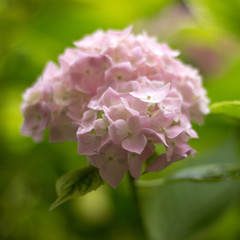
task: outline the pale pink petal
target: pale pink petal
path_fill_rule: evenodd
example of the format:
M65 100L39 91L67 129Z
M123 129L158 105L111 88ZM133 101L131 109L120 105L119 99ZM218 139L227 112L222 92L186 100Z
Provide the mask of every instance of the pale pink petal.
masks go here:
M168 145L166 141L165 135L163 133L159 133L153 130L148 128L144 128L142 131L143 134L147 137L148 141L150 141L154 143L162 143L166 146L168 146Z
M27 136L31 135L31 131L41 131L45 129L48 125L49 124L50 116L51 113L49 108L47 104L45 103L36 103L38 104L31 105L23 104L21 109L24 116L25 117L24 122L22 128L22 134Z
M106 116L110 119L112 120L110 121L116 121L120 119L126 120L128 117L132 115L129 109L128 109L121 104L117 105L116 105L109 107L111 108L106 108L104 105L103 109L104 111Z
M122 103L123 101L124 105L130 108L135 110L141 114L146 115L146 114L148 107L148 103L144 102L143 102L139 99L134 97L129 94L123 97L125 98L122 98Z
M104 53L105 54L106 54L116 63L124 62L128 61L128 49L126 45L120 43L119 45L115 47L111 47L107 49Z
M140 176L142 172L142 163L139 159L136 153L130 153L129 151L128 156L128 161L129 171L133 178L134 177L135 179L139 179Z
M143 63L146 59L142 50L139 46L135 47L131 52L131 62L132 64L137 65Z
M172 163L168 161L167 158L166 154L165 153L158 156L150 165L149 164L145 170L147 172L154 172L162 170L171 164Z
M178 142L175 146L174 148L174 152L178 154L182 154L187 152L192 149L191 148L187 143L182 142Z
M113 142L117 144L120 143L128 136L127 125L125 121L121 119L119 119L111 124L108 129L110 138Z
M185 129L179 126L175 125L175 126L170 127L166 129L166 133L167 137L171 139L176 137L182 133Z
M97 136L105 136L107 134L108 130L108 126L107 122L103 119L98 119L93 122L93 126L95 130Z
M96 110L101 111L103 109L102 106L102 105L98 96L93 96L87 106L89 108L98 111Z
M169 91L170 87L170 85L169 83L163 86L162 85L162 84L158 82L159 86L160 87L156 86L156 82L155 84L152 82L148 80L147 80L140 85L139 84L139 89L135 91L130 92L131 95L135 97L140 99L141 101L151 103L158 103L162 101L167 95Z
M151 117L149 123L150 121L151 128L159 132L161 132L165 129L169 127L173 122L174 121L175 113L173 112L164 112L160 111L159 113L155 114Z
M166 98L159 104L160 108L164 109L166 111L172 111L179 112L181 108L182 100L179 98L168 98L170 97Z
M190 129L186 131L188 135L192 138L199 138L198 134L196 133L197 132L192 129Z
M94 120L96 120L97 116L97 115L96 111L90 110L86 110L88 111L84 112L83 117L81 123L82 126L87 128L93 124Z
M127 126L127 128L128 132L135 135L139 134L142 128L140 120L140 117L138 116L130 116L127 120L126 122Z
M122 179L124 175L124 169L123 169L121 164L116 160L111 161L107 162L104 166L100 168L100 175L111 187L115 189L118 185L119 183Z
M104 84L104 77L103 73L99 73L99 74L92 76L85 76L82 78L81 85L79 85L79 88L75 88L81 91L82 90L87 93L91 95L92 96L96 95L97 91L98 88Z
M154 145L152 144L146 144L146 146L142 153L141 154L131 153L129 151L128 156L128 164L130 173L135 179L139 179L140 176L142 172L142 166L144 161L152 155L155 149Z
M117 145L110 141L108 141L100 148L99 149L99 153L88 157L89 162L100 169L100 174L103 179L107 182L114 188L116 188L120 181L123 177L125 172L128 170L127 161L127 152L119 145Z
M117 105L121 103L121 100L118 92L117 92L110 87L110 88L107 89L103 94L100 100L103 105L107 107L114 106L112 105Z
M128 81L133 80L136 78L136 74L134 74L133 68L129 62L124 62L114 66L108 70L106 71L105 75L106 81L113 81L111 80L120 81Z
M51 61L49 62L48 62L43 73L42 78L44 82L48 82L53 80L55 78L59 77L61 73L61 72L60 68L53 62Z
M131 152L134 152L139 154L143 151L145 147L147 142L146 137L142 134L138 134L140 135L132 135L128 136L124 141L123 139L122 146L123 148Z
M88 162L89 163L96 167L96 168L100 168L99 169L105 165L108 159L106 158L106 154L101 152L102 153L99 153L87 156Z
M127 161L127 151L120 146L122 145L115 144L109 139L99 148L99 152L102 152L108 154L112 156L114 156L114 158L118 159L118 161L122 163L124 165L126 165Z
M94 154L97 149L99 148L101 139L97 136L92 134L93 133L85 133L83 134L77 134L78 144L78 153L81 155L89 155Z

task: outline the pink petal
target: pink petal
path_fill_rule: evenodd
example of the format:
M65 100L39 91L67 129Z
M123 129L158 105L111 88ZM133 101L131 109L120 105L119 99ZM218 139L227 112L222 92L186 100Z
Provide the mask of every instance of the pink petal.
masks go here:
M108 126L107 122L103 119L98 119L93 122L93 126L96 132L96 135L99 136L104 136L106 135L108 130Z
M82 90L87 93L93 96L97 93L97 89L104 84L104 75L103 73L99 73L99 74L92 76L85 76L82 78L81 85L79 85L79 89L80 91Z
M169 127L166 131L166 133L167 137L171 139L176 137L182 133L185 129L179 126L171 126L173 127Z
M143 63L145 61L145 57L142 50L139 46L135 47L131 52L131 61L134 65Z
M94 166L98 168L99 168L103 167L106 163L106 155L103 153L99 153L95 154L87 156L88 162L92 164Z
M160 138L162 142L165 146L169 146L168 145L166 141L165 135L161 133L157 133L157 135L159 138L159 140Z
M191 138L199 138L198 134L196 133L197 132L192 129L190 129L186 131L188 133Z
M183 101L179 98L170 98L168 97L166 98L162 101L160 105L162 109L163 108L167 111L173 111L177 112L180 111L181 106L182 102Z
M96 120L97 116L97 115L96 111L90 110L86 110L88 111L84 112L83 117L81 123L82 126L86 128L92 125L94 120Z
M127 120L126 122L128 131L132 134L136 135L140 132L142 128L140 120L140 117L138 116L130 116Z
M133 178L134 177L135 179L139 179L140 176L142 172L142 163L143 162L139 161L138 155L135 153L130 153L129 151L128 156L128 161L129 171Z
M177 142L174 148L174 152L178 154L182 154L187 152L192 149L191 148L187 143L182 142L178 142L178 144Z
M128 50L127 46L123 44L119 44L119 46L117 46L114 48L111 47L104 52L104 54L106 54L112 58L112 59L115 63L124 62L128 61Z
M149 157L151 156L155 149L154 145L152 144L146 144L146 146L142 153L139 155L135 153L128 153L128 161L129 171L132 176L136 179L140 179L139 178L142 172L142 165L145 160Z
M159 113L154 115L150 118L150 122L151 128L155 129L156 131L160 131L165 128L168 128L173 122L175 116L176 116L174 112L166 112L160 111L162 112L157 112Z
M77 134L78 144L78 153L81 155L89 155L94 154L97 149L99 148L100 144L100 137L97 136L90 133L85 133L83 134Z
M120 97L118 92L117 92L110 87L110 88L107 89L103 94L100 100L104 106L109 107L113 105L117 105L121 103Z
M171 162L167 161L167 157L165 153L158 156L150 165L146 166L148 167L144 170L148 172L153 172L162 170L171 164Z
M113 188L115 189L117 187L119 183L122 179L124 175L124 169L120 163L117 160L113 160L108 162L102 167L101 167L99 172L101 177Z
M39 132L41 132L48 126L51 114L50 110L47 104L45 103L36 103L38 104L31 105L23 104L22 107L22 112L24 116L24 121L21 132L22 132L23 135L30 136L32 131Z
M104 111L106 116L112 120L110 121L116 121L120 119L126 120L131 114L131 112L125 107L121 104L117 105L116 105L109 107L111 108L108 108L104 106L103 107Z
M161 142L162 143L166 146L168 146L167 142L166 141L165 135L163 133L159 133L155 131L152 129L148 128L144 128L142 131L142 132L147 138L148 139L152 141L153 143L157 143Z
M141 84L139 84L139 89L135 91L130 92L131 95L135 97L140 99L141 101L151 103L160 103L167 95L169 91L170 87L170 83L163 85L162 83L158 82L157 82L159 85L159 87L154 86L157 84L152 81L147 80Z
M133 135L126 138L122 143L122 147L127 150L131 152L134 152L139 154L143 151L145 147L147 142L146 137L142 134L138 134L140 135Z
M128 81L132 80L136 78L136 76L134 76L134 72L132 67L130 63L128 62L125 62L118 64L106 71L105 75L106 77L106 81L112 81L110 80L121 81Z
M124 98L124 99L128 101L125 102L127 102L126 106L129 105L127 106L139 112L139 114L146 114L148 107L148 103L143 102L139 99L131 96L132 95L129 95Z
M120 119L110 125L108 129L109 130L109 134L110 138L113 142L117 144L122 142L122 140L126 138L128 134L126 123L124 120Z
M99 148L99 152L102 152L112 156L117 159L120 163L125 164L126 164L127 160L127 151L124 149L123 149L121 145L115 144L109 139L105 141L103 145Z
M48 62L45 69L43 73L43 77L44 81L48 81L51 80L56 77L60 76L61 72L60 69L55 63L50 61L51 62Z

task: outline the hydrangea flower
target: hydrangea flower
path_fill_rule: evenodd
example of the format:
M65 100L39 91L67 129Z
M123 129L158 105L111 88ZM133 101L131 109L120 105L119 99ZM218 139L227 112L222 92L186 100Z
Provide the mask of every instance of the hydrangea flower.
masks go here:
M209 101L197 70L184 64L176 58L179 53L170 49L166 44L160 44L153 38L144 33L140 35L132 35L131 27L121 31L98 31L75 43L76 48L68 48L59 58L59 66L51 62L47 64L43 74L31 88L27 89L23 96L22 112L25 118L22 128L22 134L33 137L35 141L42 141L44 131L48 126L50 130L50 142L57 142L69 140L78 142L78 152L82 155L86 155L90 164L98 168L102 178L115 189L125 174L128 170L134 178L138 179L142 172L144 163L155 151L156 146L161 145L166 149L144 169L147 171L160 171L174 162L185 158L195 152L188 144L189 139L198 137L196 132L192 129L191 120L202 124L204 115L209 112L207 105Z

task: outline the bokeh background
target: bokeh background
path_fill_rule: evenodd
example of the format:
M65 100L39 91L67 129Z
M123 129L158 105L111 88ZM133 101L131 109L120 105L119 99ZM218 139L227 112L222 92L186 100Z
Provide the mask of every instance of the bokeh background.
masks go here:
M40 74L48 60L57 61L58 55L62 53L66 47L73 46L72 42L98 29L122 29L132 24L134 33L140 33L144 30L158 37L159 42L167 42L172 48L181 50L180 60L199 68L211 102L240 99L240 0L219 1L215 0L189 0L184 1L162 0L123 0L119 1L101 0L0 0L0 130L0 239L17 240L85 240L91 239L128 240L143 239L136 216L135 207L127 180L122 181L116 191L106 185L83 197L68 202L53 211L49 211L49 207L56 197L55 182L64 173L86 165L86 158L77 155L77 143L68 142L49 145L46 135L44 142L36 144L30 139L20 135L20 127L23 119L20 112L21 96L22 92L33 83ZM220 183L174 183L148 189L139 189L143 220L151 240L240 240L240 183L235 181ZM201 138L190 143L198 151L194 159L190 158L174 164L158 174L146 174L144 178L165 176L185 167L216 163L240 163L240 126L239 122L212 115L206 117L204 126L194 126Z

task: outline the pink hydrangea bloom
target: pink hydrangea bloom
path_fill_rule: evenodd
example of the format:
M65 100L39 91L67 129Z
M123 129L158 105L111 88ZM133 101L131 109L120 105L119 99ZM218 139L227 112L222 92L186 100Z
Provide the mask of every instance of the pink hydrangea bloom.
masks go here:
M48 127L50 128L50 142L56 142L68 140L78 141L78 150L79 154L88 156L89 163L98 168L102 178L115 189L127 171L137 180L143 171L144 162L154 153L157 145L162 145L165 150L159 153L158 157L145 167L145 171L160 171L174 162L185 158L195 152L188 144L189 139L198 137L196 132L192 129L191 120L202 124L204 115L208 113L208 99L200 77L197 70L184 64L176 58L179 53L170 49L166 44L159 44L156 39L145 34L135 35L131 34L131 27L121 31L98 31L75 43L76 47L67 49L64 54L59 57L59 67L52 62L48 63L43 74L32 87L26 90L22 107L22 112L25 118L22 128L22 134L33 137L37 142L42 140L44 130Z

